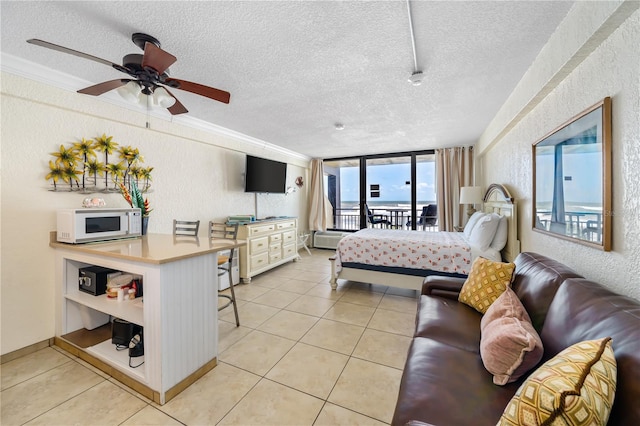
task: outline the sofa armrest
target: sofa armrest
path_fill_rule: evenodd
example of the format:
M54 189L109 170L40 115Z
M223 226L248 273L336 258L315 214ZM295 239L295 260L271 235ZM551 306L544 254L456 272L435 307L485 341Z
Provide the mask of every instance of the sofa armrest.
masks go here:
M423 283L422 290L422 295L426 295L444 297L457 300L461 289L466 279L464 278L440 276L427 276Z

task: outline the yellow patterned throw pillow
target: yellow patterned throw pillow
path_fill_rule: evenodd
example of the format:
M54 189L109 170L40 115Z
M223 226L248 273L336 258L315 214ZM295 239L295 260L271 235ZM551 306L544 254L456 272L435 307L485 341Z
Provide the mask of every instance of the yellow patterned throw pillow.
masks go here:
M510 285L515 267L515 263L509 263L495 262L481 257L477 257L474 262L471 270L459 294L458 300L472 307L484 315L489 307Z
M614 400L616 385L616 362L611 345L611 338L607 337L602 339L580 342L564 350L541 366L523 383L507 406L498 424L502 426L559 425L606 425Z

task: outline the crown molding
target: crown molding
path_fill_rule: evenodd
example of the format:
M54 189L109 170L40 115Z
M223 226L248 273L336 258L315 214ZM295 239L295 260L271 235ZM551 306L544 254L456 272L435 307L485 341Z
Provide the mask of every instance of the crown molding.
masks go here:
M6 53L0 52L0 71L39 82L51 86L67 91L76 92L80 88L96 84L79 78ZM263 140L187 115L172 116L165 111L156 109L148 112L153 117L216 135L239 140L259 148L268 150L309 162L311 158L303 154L284 148ZM138 112L145 111L140 107L124 100L113 91L99 96L99 99L114 105Z

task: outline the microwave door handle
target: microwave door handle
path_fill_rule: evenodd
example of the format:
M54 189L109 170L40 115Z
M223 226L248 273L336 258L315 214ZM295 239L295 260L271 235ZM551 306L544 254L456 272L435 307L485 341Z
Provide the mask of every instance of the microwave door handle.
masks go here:
M127 217L127 225L126 234L130 234L131 233L132 223L132 212L128 212L126 213Z

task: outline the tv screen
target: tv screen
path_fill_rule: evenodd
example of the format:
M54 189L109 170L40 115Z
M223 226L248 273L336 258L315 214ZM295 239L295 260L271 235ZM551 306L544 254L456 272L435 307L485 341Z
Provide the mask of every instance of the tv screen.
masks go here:
M247 155L246 160L245 185L245 192L272 193L286 193L286 172L287 164L285 163Z

